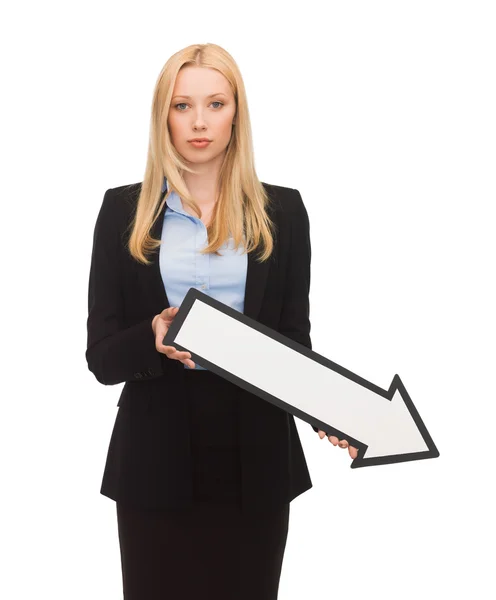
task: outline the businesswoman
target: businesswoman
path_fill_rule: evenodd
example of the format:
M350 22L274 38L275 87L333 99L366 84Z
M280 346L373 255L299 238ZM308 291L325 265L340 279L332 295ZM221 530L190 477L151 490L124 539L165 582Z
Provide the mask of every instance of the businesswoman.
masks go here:
M172 56L161 71L154 91L148 157L143 182L107 189L95 225L89 281L88 337L86 355L89 369L100 383L107 385L123 384L100 493L116 501L124 596L128 600L191 599L276 600L288 530L290 501L313 487L293 416L193 362L191 354L163 344L163 340L186 293L192 286L311 349L309 313L310 257L309 219L298 190L259 182L255 172L247 101L241 76L233 58L217 44L192 45Z

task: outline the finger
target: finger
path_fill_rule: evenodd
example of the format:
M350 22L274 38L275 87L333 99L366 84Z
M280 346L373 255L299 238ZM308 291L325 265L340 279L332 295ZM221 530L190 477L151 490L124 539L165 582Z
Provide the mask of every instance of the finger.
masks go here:
M339 441L339 447L342 448L347 448L349 444L348 444L347 440L343 440Z
M339 441L337 437L335 436L329 436L329 441L335 446L337 445Z
M191 368L195 368L195 364L193 360L191 360L191 355L190 353L186 353L189 355L185 357L181 357L179 360L189 367Z
M353 447L354 446L349 446L349 453L351 458L353 459L357 458L358 452L357 448Z
M163 336L157 336L156 343L156 347L157 351L158 351L167 355L167 357L168 355L176 350L173 346L167 346L162 343Z
M322 439L326 436L326 433L322 430L319 429L318 432L318 434L321 440Z
M171 350L166 350L165 352L169 358L183 361L183 360L191 358L191 354L189 352L183 351L178 351L173 347L167 346L163 347Z
M176 348L172 346L166 346L162 344L161 343L161 348L165 351L163 352L171 353L176 351Z
M178 308L167 308L169 309L164 309L160 314L160 319L165 322L165 324L169 327L178 311Z
M160 347L161 351L167 355L167 357L172 358L174 358L174 355L178 352L176 348L172 346L168 346L162 345Z

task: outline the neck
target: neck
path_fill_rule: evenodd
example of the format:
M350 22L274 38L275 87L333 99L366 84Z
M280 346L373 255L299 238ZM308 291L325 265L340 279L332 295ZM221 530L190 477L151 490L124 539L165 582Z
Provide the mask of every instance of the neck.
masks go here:
M207 207L214 205L217 199L219 191L219 175L220 169L224 156L221 154L211 161L203 164L199 164L189 163L195 169L196 173L183 172L183 177L189 191L195 199L200 207L203 206Z

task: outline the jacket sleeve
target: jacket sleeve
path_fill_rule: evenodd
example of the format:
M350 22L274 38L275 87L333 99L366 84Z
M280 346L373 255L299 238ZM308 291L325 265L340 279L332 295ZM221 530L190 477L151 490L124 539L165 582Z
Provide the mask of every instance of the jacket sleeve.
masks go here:
M142 381L161 376L173 367L170 363L175 362L156 350L152 322L154 315L130 327L124 327L124 306L121 283L121 239L118 226L118 215L115 209L115 197L109 189L105 194L95 225L89 277L87 332L87 348L85 354L89 369L101 384L112 385L128 381Z
M294 188L295 204L291 215L290 252L288 261L288 272L279 327L279 332L300 344L312 349L310 333L311 328L310 317L310 304L309 300L311 271L311 253L310 226L308 214L299 191ZM311 426L317 432L318 428Z

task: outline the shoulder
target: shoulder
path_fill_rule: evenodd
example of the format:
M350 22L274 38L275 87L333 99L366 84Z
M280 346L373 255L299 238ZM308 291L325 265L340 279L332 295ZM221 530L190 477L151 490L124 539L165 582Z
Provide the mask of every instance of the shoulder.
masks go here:
M272 202L272 208L276 213L279 212L286 216L300 215L306 211L300 192L296 189L263 182L262 184L266 190Z
M268 195L270 201L269 206L272 211L276 213L283 213L285 217L289 215L300 214L305 210L302 198L300 192L296 189L266 182L261 182ZM137 203L141 189L142 182L137 182L108 189L105 194L104 203L109 212L121 211L128 212L136 208Z
M127 229L134 217L137 205L142 183L137 183L110 188L105 192L99 215L99 220L108 225L121 230Z
M134 216L140 189L141 183L121 186L107 189L105 193L97 216L95 230L96 235L111 235L111 232L122 232L127 230Z
M108 206L108 210L113 209L115 210L120 208L128 210L136 206L142 184L142 182L110 188L106 191L104 198L104 203Z

